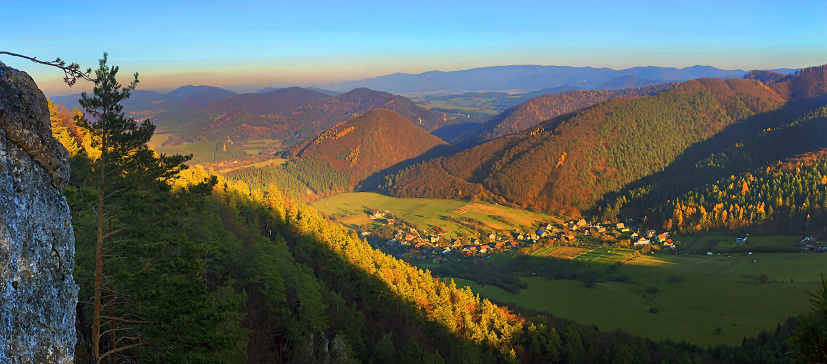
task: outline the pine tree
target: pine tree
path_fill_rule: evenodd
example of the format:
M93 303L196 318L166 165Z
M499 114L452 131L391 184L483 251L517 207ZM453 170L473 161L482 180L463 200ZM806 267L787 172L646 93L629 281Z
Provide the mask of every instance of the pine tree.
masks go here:
M134 80L124 88L116 79L119 68L107 66L107 55L105 52L95 73L97 81L92 96L82 93L79 103L91 117L91 121L78 114L74 115L76 124L91 140L91 147L101 153L93 161L93 169L96 175L97 203L94 209L97 222L95 250L95 265L91 356L93 361L98 362L105 357L126 349L142 346L146 343L138 338L129 344L119 347L113 342L107 352L102 353L100 348L102 322L108 321L110 326L109 332L115 334L119 324L145 324L144 320L107 316L104 312L113 312L119 296L111 284L104 281L104 255L107 244L112 242L112 237L128 228L124 226L113 228L114 216L109 213L108 201L120 192L134 186L135 181L171 177L185 167L182 163L190 158L181 155L155 157L146 145L154 133L154 125L147 120L139 124L135 120L124 115L121 101L127 99L138 83L138 74L134 74ZM102 302L104 290L107 290L107 304Z

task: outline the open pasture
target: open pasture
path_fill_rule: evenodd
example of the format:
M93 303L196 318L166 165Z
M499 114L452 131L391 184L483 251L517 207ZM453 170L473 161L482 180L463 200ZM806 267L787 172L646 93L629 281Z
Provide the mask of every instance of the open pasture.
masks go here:
M461 280L455 280L458 285L468 285L476 293L495 301L547 312L585 324L593 324L603 329L621 329L657 340L669 338L678 341L684 340L700 345L739 344L744 336L756 336L762 329L771 330L788 318L808 311L807 291L815 289L820 274L827 271L827 254L776 253L728 254L709 256L662 254L640 257L619 269L631 277L628 283L608 282L598 283L595 288L586 288L584 282L568 280L551 280L539 277L522 277L528 287L516 295L493 286L480 287ZM577 256L576 261L591 260L596 263L605 248L599 248ZM716 333L716 328L721 328L721 334Z
M342 222L352 228L372 222L365 211L378 210L388 210L394 218L400 218L416 225L420 230L438 226L445 229L447 237L468 237L477 234L472 227L479 226L483 232L496 230L492 226L497 226L502 233L516 229L527 229L549 219L548 215L481 202L471 203L466 201L434 199L398 198L374 193L361 192L342 194L312 202L313 207L329 215L336 214L343 217ZM518 222L519 226L508 226L501 220Z

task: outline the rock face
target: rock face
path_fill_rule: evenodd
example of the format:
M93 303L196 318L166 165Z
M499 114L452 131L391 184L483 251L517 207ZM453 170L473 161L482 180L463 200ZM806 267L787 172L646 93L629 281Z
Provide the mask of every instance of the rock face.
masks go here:
M61 193L69 178L67 152L52 136L47 101L32 79L25 73L0 64L0 280L0 363L72 363L76 341L75 328L75 311L78 289L72 275L74 264L74 238L69 208Z

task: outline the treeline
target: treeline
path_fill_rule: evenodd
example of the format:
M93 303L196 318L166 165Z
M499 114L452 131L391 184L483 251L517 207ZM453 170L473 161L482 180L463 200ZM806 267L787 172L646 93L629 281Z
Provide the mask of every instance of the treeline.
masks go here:
M691 232L715 229L734 231L753 231L765 233L801 234L811 232L824 233L827 225L827 162L824 151L812 154L806 161L796 160L780 165L769 166L763 171L732 176L683 195L671 204L652 210L652 216L663 222L664 228L681 232Z

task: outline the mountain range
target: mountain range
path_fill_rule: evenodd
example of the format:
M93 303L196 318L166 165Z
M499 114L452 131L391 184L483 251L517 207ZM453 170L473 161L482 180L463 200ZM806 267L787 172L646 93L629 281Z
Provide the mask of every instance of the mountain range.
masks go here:
M650 96L614 99L552 118L513 135L502 137L453 154L422 162L388 178L385 191L398 196L437 198L483 198L541 210L577 213L595 208L608 195L636 186L646 186L646 178L663 179L671 176L663 171L677 163L683 166L681 177L673 181L677 185L699 171L696 167L709 163L721 165L719 161L709 162L709 156L769 128L786 125L825 104L822 98L827 92L827 79L823 67L815 67L798 74L772 78L767 84L754 79L721 79L707 78L685 82Z
M722 78L741 78L748 72L743 70L724 70L709 66L695 66L683 68L661 67L648 66L618 70L603 68L563 66L511 65L476 68L458 71L431 71L418 74L398 73L376 77L325 85L324 88L337 91L345 91L360 87L400 94L443 94L485 90L494 91L521 90L531 90L568 85L588 89L613 89L648 85L707 77ZM794 69L778 69L773 71L786 74L795 71Z

